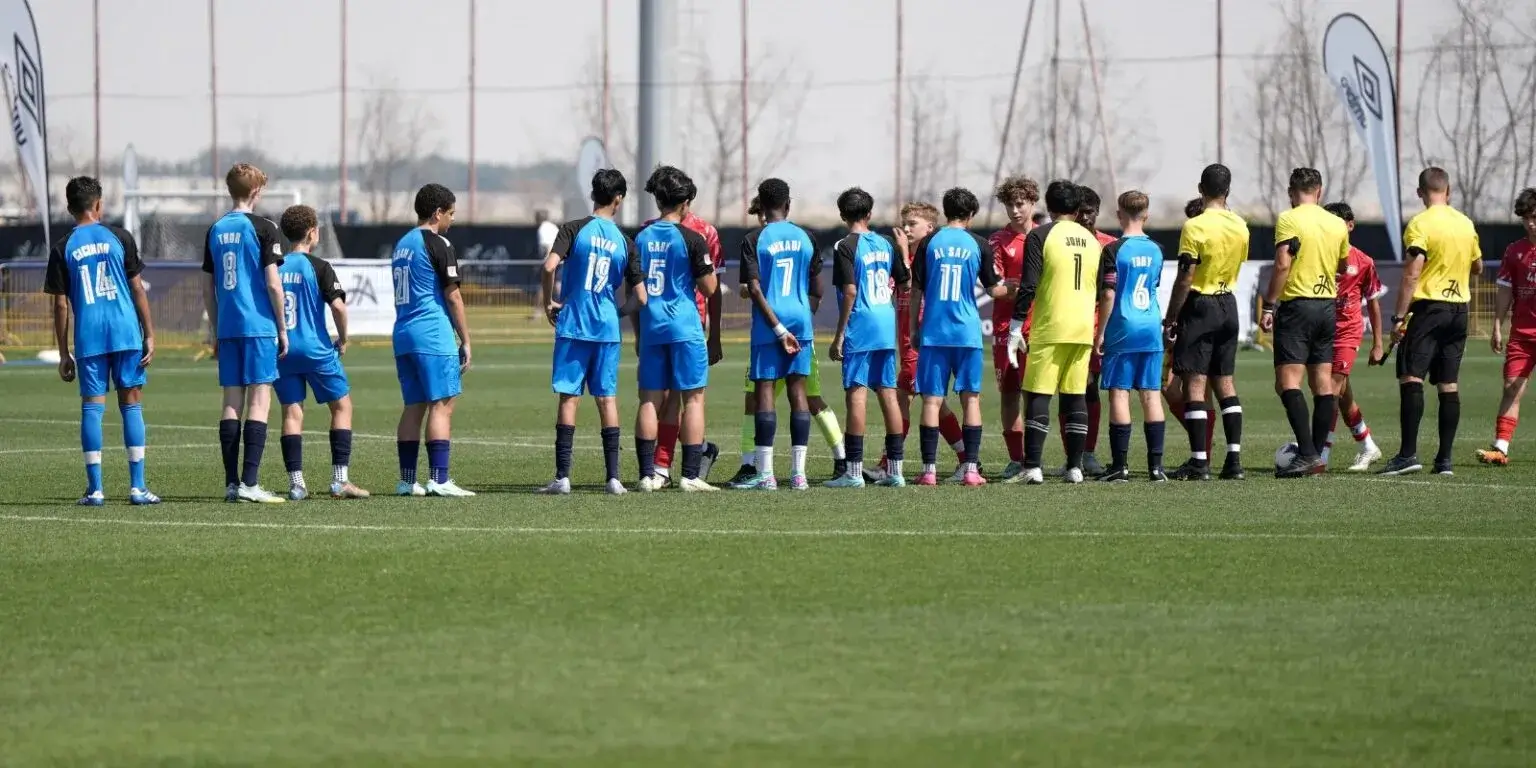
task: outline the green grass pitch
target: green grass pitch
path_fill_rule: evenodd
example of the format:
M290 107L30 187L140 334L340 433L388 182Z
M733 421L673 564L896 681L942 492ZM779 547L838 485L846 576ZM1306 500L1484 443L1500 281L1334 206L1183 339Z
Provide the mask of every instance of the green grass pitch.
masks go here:
M1536 427L1522 433L1508 469L1477 467L1471 453L1490 438L1499 364L1486 350L1467 360L1457 477L1391 480L1335 475L1282 484L1265 476L1273 449L1288 439L1265 354L1244 354L1239 371L1251 479L1243 484L1004 487L605 497L593 410L584 407L571 498L541 498L528 492L551 477L554 400L548 389L548 347L481 348L456 420L454 478L483 495L473 499L316 500L272 507L224 505L215 431L218 401L213 366L163 352L146 389L150 484L168 503L149 509L128 507L116 408L107 408L107 508L79 510L78 397L48 366L0 367L0 765L382 764L791 765L1531 765L1536 753ZM348 356L357 407L353 479L379 494L393 489L398 395L389 353L375 347ZM715 370L708 434L724 448L715 480L735 471L743 349ZM1367 417L1386 451L1397 448L1396 387L1387 371L1362 368L1356 377ZM328 478L325 411L311 406L307 450L312 488ZM984 461L995 472L1004 462L993 402L983 399L989 421ZM266 450L265 485L287 488L275 429ZM826 480L831 458L813 432L812 475ZM1434 453L1436 405L1430 396L1421 453ZM1170 465L1185 458L1182 429L1169 428ZM633 419L633 366L624 370L624 419ZM631 424L625 423L625 479L634 481ZM838 367L825 365L831 395Z

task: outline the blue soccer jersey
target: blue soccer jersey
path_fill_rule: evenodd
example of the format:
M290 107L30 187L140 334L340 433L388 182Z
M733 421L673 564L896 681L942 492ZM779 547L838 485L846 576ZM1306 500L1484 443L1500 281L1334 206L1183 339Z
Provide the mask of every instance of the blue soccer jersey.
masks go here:
M77 227L53 245L46 268L44 289L47 294L67 296L74 318L74 357L83 358L123 351L141 350L143 341L142 330L133 302L129 281L143 271L143 265L134 240L128 232L117 227L97 223Z
M1101 286L1115 289L1114 306L1105 327L1105 354L1163 351L1162 314L1158 293L1163 266L1162 248L1143 234L1119 239L1106 247L1101 262Z
M394 302L396 315L393 331L393 347L395 355L414 354L458 356L458 343L446 309L445 292L449 287L459 285L460 279L456 256L449 241L430 229L419 227L410 231L397 242L391 261Z
M839 309L847 301L846 286L854 286L855 292L843 341L844 354L870 351L897 349L897 314L892 300L893 286L907 283L910 279L905 262L894 257L894 246L887 237L869 232L847 235L834 246L833 283L838 289Z
M248 212L230 211L212 225L207 233L203 271L213 276L216 298L218 339L230 339L260 337L274 338L278 335L276 321L268 293L265 268L280 263L283 253L282 239L277 227L269 220Z
M777 221L748 232L742 244L741 269L743 282L759 281L764 298L782 325L800 342L814 341L813 313L811 306L811 297L821 297L819 276L822 266L822 260L810 235L799 226L787 221ZM772 344L778 342L774 329L754 305L751 341L753 345Z
M923 300L919 340L922 346L983 348L983 337L975 287L977 280L988 290L997 284L992 247L987 240L967 230L956 227L944 227L920 241L913 263L912 278L914 288L923 291Z
M565 223L559 230L550 252L563 259L560 302L562 306L556 325L556 338L598 342L617 342L621 341L616 285L619 280L629 279L632 286L641 281L643 274L636 268L635 245L611 219L591 216Z
M330 304L337 299L345 300L345 292L331 265L327 261L311 254L294 252L286 255L279 269L284 293L284 324L289 336L288 355L277 362L280 374L305 373L328 366L338 357L326 323L326 313Z
M695 283L698 278L713 274L714 266L705 239L695 231L665 220L658 220L645 227L635 238L637 258L628 268L632 285L644 281L647 299L640 315L640 343L645 346L687 341L704 341L704 330L695 299Z

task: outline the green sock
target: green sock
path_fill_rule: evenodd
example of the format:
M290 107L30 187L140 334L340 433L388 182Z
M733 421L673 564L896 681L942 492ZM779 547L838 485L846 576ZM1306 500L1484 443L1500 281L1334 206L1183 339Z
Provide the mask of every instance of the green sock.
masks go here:
M842 431L834 411L829 407L814 416L814 421L832 452L835 459L842 460L846 458Z
M740 449L742 458L741 464L755 466L756 451L755 438L755 414L744 414L741 423Z

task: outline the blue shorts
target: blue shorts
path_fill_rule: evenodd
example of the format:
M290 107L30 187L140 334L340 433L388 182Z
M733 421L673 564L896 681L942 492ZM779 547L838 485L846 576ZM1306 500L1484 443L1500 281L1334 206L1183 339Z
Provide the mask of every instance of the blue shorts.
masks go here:
M708 382L708 350L704 340L673 342L642 346L640 350L638 369L639 389L643 391L660 391L664 390L685 391L704 388Z
M460 362L457 355L443 355L409 353L396 356L396 367L405 406L436 402L458 396L462 392Z
M560 395L581 396L584 389L595 397L616 397L621 353L621 342L602 342L557 338L554 344L551 384L553 392Z
M786 353L778 343L760 344L751 346L748 378L754 381L774 381L791 376L809 376L812 370L815 355L813 342L801 341L800 351L793 355Z
M285 406L303 402L306 397L306 387L313 392L315 401L321 404L335 402L348 395L350 391L349 380L338 358L333 359L310 371L286 373L282 373L273 386L280 404Z
M109 386L120 391L144 386L147 378L146 370L139 364L142 357L142 351L128 350L76 359L77 380L81 397L95 397L107 395Z
M1162 350L1147 352L1105 353L1099 380L1101 388L1119 390L1158 391L1162 386L1162 367L1164 354Z
M857 387L880 389L885 388L895 388L897 377L897 352L893 349L845 353L842 368L843 385L845 390Z
M219 339L217 343L217 354L219 373L220 387L241 387L273 383L278 377L277 341L275 337L248 337L242 338Z
M945 397L949 394L949 386L953 378L953 390L958 393L979 393L981 389L983 356L981 348L926 346L919 349L916 380L917 391L924 396Z

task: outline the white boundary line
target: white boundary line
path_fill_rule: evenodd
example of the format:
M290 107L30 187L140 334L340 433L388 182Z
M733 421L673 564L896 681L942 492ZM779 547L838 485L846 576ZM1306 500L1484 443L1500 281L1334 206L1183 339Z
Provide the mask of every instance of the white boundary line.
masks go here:
M79 447L73 448L46 448L12 449L0 450L0 455L12 455L42 453L81 453ZM156 451L170 450L209 449L209 444L203 443L193 444L163 445L151 444L147 451L151 456ZM112 448L104 448L104 453L112 453Z
M1235 532L1151 532L1094 530L1030 531L800 529L715 529L638 527L634 528L604 527L568 528L546 527L447 526L257 522L239 521L157 520L45 516L0 515L0 521L19 523L61 523L176 528L213 528L343 532L486 533L525 536L545 535L562 536L756 537L771 538L849 538L853 537L1047 539L1058 538L1075 539L1175 539L1221 541L1274 540L1401 541L1438 542L1536 542L1536 536L1485 536Z

